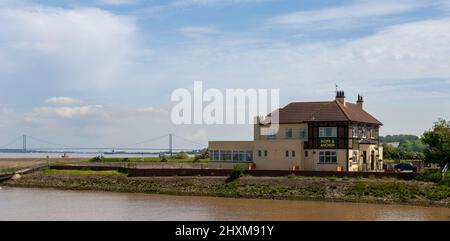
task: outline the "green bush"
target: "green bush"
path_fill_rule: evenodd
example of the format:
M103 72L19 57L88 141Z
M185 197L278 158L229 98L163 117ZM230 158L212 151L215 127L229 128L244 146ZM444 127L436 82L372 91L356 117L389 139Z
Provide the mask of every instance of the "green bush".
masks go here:
M178 152L174 157L174 159L188 159L189 157L189 156L186 152L182 151L180 152Z
M233 168L230 174L230 178L234 180L234 179L238 179L238 178L243 176L244 174L245 169L244 168L242 165L236 164Z
M203 159L201 155L195 155L194 158L193 162L196 163L201 162L201 159Z
M287 176L289 180L290 179L295 179L299 177L293 173L291 174L290 174Z
M167 162L168 161L166 156L164 154L162 157L161 155L161 160L159 161L163 162Z
M442 175L440 171L438 170L428 170L418 175L414 178L415 180L422 181L438 183L442 180Z

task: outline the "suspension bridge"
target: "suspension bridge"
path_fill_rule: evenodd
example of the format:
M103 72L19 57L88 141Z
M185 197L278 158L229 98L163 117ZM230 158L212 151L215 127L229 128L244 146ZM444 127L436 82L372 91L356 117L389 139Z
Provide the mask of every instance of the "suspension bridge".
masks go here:
M132 143L108 146L88 147L68 145L55 142L25 134L17 137L1 146L0 144L0 152L12 152L16 153L39 152L117 152L164 152L169 153L183 151L197 151L206 148L205 144L174 134L171 133Z

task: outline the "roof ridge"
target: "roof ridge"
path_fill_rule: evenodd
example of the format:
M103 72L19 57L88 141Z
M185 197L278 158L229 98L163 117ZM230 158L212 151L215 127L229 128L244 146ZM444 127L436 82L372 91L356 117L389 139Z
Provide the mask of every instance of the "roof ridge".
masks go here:
M346 106L345 105L336 100L334 102L338 105L339 109L343 112L347 119L350 121L351 119L349 115L343 107L344 107ZM344 105L344 106L340 106L343 105Z

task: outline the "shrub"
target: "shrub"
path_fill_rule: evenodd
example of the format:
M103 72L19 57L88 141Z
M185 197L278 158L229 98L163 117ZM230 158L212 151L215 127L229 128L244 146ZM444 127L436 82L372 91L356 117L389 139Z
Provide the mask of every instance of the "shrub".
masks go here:
M442 179L442 175L440 171L438 170L428 170L416 176L414 179L420 181L432 182L439 183Z
M167 162L168 161L166 156L164 154L162 157L161 155L161 160L159 161L163 162Z
M173 157L176 159L188 159L189 157L189 156L186 152L182 151L180 152L179 152Z
M334 181L338 178L336 176L333 176L326 178L330 181Z
M292 174L290 174L287 176L289 180L290 179L296 179L297 178L297 174L296 176L293 172Z
M196 163L200 162L201 160L202 159L203 159L201 155L195 155L194 158L193 162Z
M230 179L238 179L238 178L243 176L244 174L245 169L244 168L242 165L237 164L236 166L235 164L230 174Z

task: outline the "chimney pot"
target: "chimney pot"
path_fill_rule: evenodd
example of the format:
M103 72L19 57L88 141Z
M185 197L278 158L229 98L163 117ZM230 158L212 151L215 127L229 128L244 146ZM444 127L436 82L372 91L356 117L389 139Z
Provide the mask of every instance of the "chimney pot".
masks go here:
M357 106L361 109L363 109L363 97L360 95L358 95Z
M344 91L337 91L336 96L336 101L338 101L343 104L345 105L345 95Z

